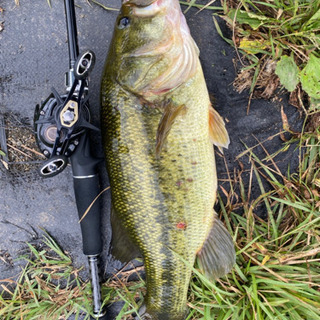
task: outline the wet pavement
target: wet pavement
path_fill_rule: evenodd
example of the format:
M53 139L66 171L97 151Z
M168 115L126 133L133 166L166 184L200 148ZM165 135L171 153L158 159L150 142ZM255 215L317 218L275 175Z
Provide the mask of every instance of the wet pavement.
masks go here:
M5 0L0 3L0 7L5 10L0 14L0 25L4 26L0 34L0 115L14 113L27 126L31 127L35 105L49 96L51 87L55 87L59 93L64 93L64 74L68 68L68 53L63 0L51 0L51 9L45 0L30 1L20 0L20 6L15 6L14 0ZM27 172L20 171L8 172L0 162L0 257L0 280L16 276L24 262L14 261L26 248L26 242L37 242L43 228L54 237L63 249L69 253L77 267L86 266L86 260L82 253L82 243L74 197L72 177L70 167L58 176L48 179L40 179L33 168ZM200 49L200 56L209 91L215 98L216 108L226 120L231 142L229 148L225 153L225 160L231 173L239 166L236 156L245 150L244 143L250 146L256 145L258 140L263 141L281 130L282 126L280 110L282 105L291 125L298 130L302 123L295 108L288 105L285 97L275 102L253 99L248 116L247 111L248 93L239 94L233 89L232 82L235 76L234 60L236 56L234 50L220 38L215 29L210 11L206 10L196 15L196 10L192 9L185 14L192 33ZM107 11L96 5L89 6L86 0L78 0L76 9L80 49L92 49L96 55L96 65L90 79L90 104L94 124L99 126L99 97L100 77L110 41L117 12ZM107 254L111 233L108 222L110 202L109 193L103 196L103 227L105 272L106 276L117 266ZM293 170L299 161L293 145L288 151L277 158L279 166L285 173L289 164ZM271 154L281 148L282 142L278 136L264 144ZM220 178L227 178L224 160L218 156L217 166ZM101 155L100 135L92 134L95 155ZM107 176L102 164L100 170L102 188L108 185ZM112 0L106 1L100 0L105 5L116 8L120 7L120 1ZM223 33L230 36L230 32L220 21ZM257 184L254 180L252 194L258 195ZM245 183L249 178L249 173L244 175ZM261 149L257 149L257 153L265 156ZM245 168L249 168L249 164L244 161ZM263 207L259 214L264 217ZM87 273L83 272L83 277L87 278Z

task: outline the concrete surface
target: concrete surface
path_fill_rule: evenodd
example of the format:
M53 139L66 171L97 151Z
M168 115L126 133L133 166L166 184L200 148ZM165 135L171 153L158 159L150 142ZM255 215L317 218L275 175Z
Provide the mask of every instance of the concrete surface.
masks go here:
M15 112L22 118L27 118L32 122L35 105L48 96L53 85L60 93L64 92L64 75L68 67L68 58L63 0L51 0L52 9L45 0L21 0L19 7L15 6L14 0L3 0L0 5L4 10L0 15L0 19L4 28L0 33L0 114L7 112ZM45 180L40 178L34 173L10 175L5 169L0 168L0 253L6 254L10 263L5 263L0 259L0 279L14 277L19 270L19 263L14 261L25 247L25 241L37 241L42 228L46 229L72 257L76 266L87 265L82 252L81 238L73 192L70 168L66 169L61 175ZM206 10L197 15L192 8L186 15L192 34L200 49L204 72L210 94L215 95L218 112L228 119L227 126L231 140L229 150L225 152L226 160L231 174L238 165L235 157L245 149L243 142L250 146L258 144L254 136L261 141L274 134L278 133L282 126L279 107L284 106L290 124L298 129L301 125L298 112L284 100L276 103L259 100L252 100L249 116L246 112L248 93L240 94L235 92L232 85L235 75L233 61L235 54L232 48L222 40L216 32L211 16L211 12ZM99 85L102 68L112 34L113 27L117 12L107 11L96 5L91 6L84 0L76 0L80 49L92 49L96 55L96 65L90 79L91 109L94 124L99 124ZM104 259L106 276L120 264L113 263L107 253L111 233L108 220L110 198L107 193L103 199L103 235L105 243ZM288 152L278 157L279 165L285 173L289 164L294 169L297 165L297 157L292 146ZM264 144L269 152L273 153L281 147L282 141L278 137ZM219 178L227 178L224 160L218 157ZM96 154L101 156L101 149L99 135L92 135ZM116 8L120 6L120 0L100 0L104 4ZM103 187L108 184L105 169L101 166L101 182ZM253 181L253 195L258 195L257 184ZM244 175L244 181L248 181L249 173ZM229 31L222 26L223 31L227 36ZM259 215L264 216L263 207ZM245 169L250 167L244 161Z

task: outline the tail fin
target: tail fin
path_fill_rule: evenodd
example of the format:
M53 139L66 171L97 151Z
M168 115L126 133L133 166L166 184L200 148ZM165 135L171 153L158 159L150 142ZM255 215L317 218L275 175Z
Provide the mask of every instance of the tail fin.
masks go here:
M223 276L229 272L232 268L235 263L235 258L236 258L233 240L221 221L217 217L213 225L208 237L200 251L199 251L197 256L199 265L207 277L216 279Z
M169 312L158 310L160 311L148 311L146 305L144 304L140 307L139 312L139 314L133 319L136 320L182 320L186 319L187 313L187 308L184 312L176 313Z

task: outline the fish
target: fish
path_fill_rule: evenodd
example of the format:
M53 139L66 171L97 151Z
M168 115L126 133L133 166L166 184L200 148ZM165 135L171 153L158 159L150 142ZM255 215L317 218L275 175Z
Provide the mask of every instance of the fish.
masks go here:
M116 20L113 36L102 74L101 87L101 125L103 145L111 190L112 249L115 257L121 261L129 261L139 256L143 258L145 268L147 293L139 313L143 319L166 320L180 320L185 318L187 313L187 295L193 267L196 263L206 276L213 280L223 276L231 270L235 262L235 253L233 240L214 210L217 187L217 177L213 144L220 148L229 147L229 137L222 118L211 104L199 57L199 50L192 37L178 0L123 0L120 12Z

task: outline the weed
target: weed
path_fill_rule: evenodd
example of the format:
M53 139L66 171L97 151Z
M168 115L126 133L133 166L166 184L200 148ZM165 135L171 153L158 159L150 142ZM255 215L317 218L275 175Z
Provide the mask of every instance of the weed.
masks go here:
M237 51L242 67L235 82L236 87L239 91L250 89L251 98L256 88L255 96L266 98L272 97L280 84L291 93L291 100L294 105L297 94L302 101L301 89L309 96L312 105L320 99L319 71L320 53L320 17L319 0L303 0L299 1L269 0L263 2L258 0L223 0L224 13L220 16L225 20L232 30L232 43ZM218 21L214 18L216 26Z
M79 278L79 270L72 267L71 260L59 247L49 235L44 237L42 246L38 247L28 244L30 254L22 257L27 263L16 282L11 279L6 279L0 280L2 291L0 295L0 318L5 320L20 319L46 319L51 320L62 319L66 319L72 314L76 314L76 320L80 314L91 309L90 287Z

